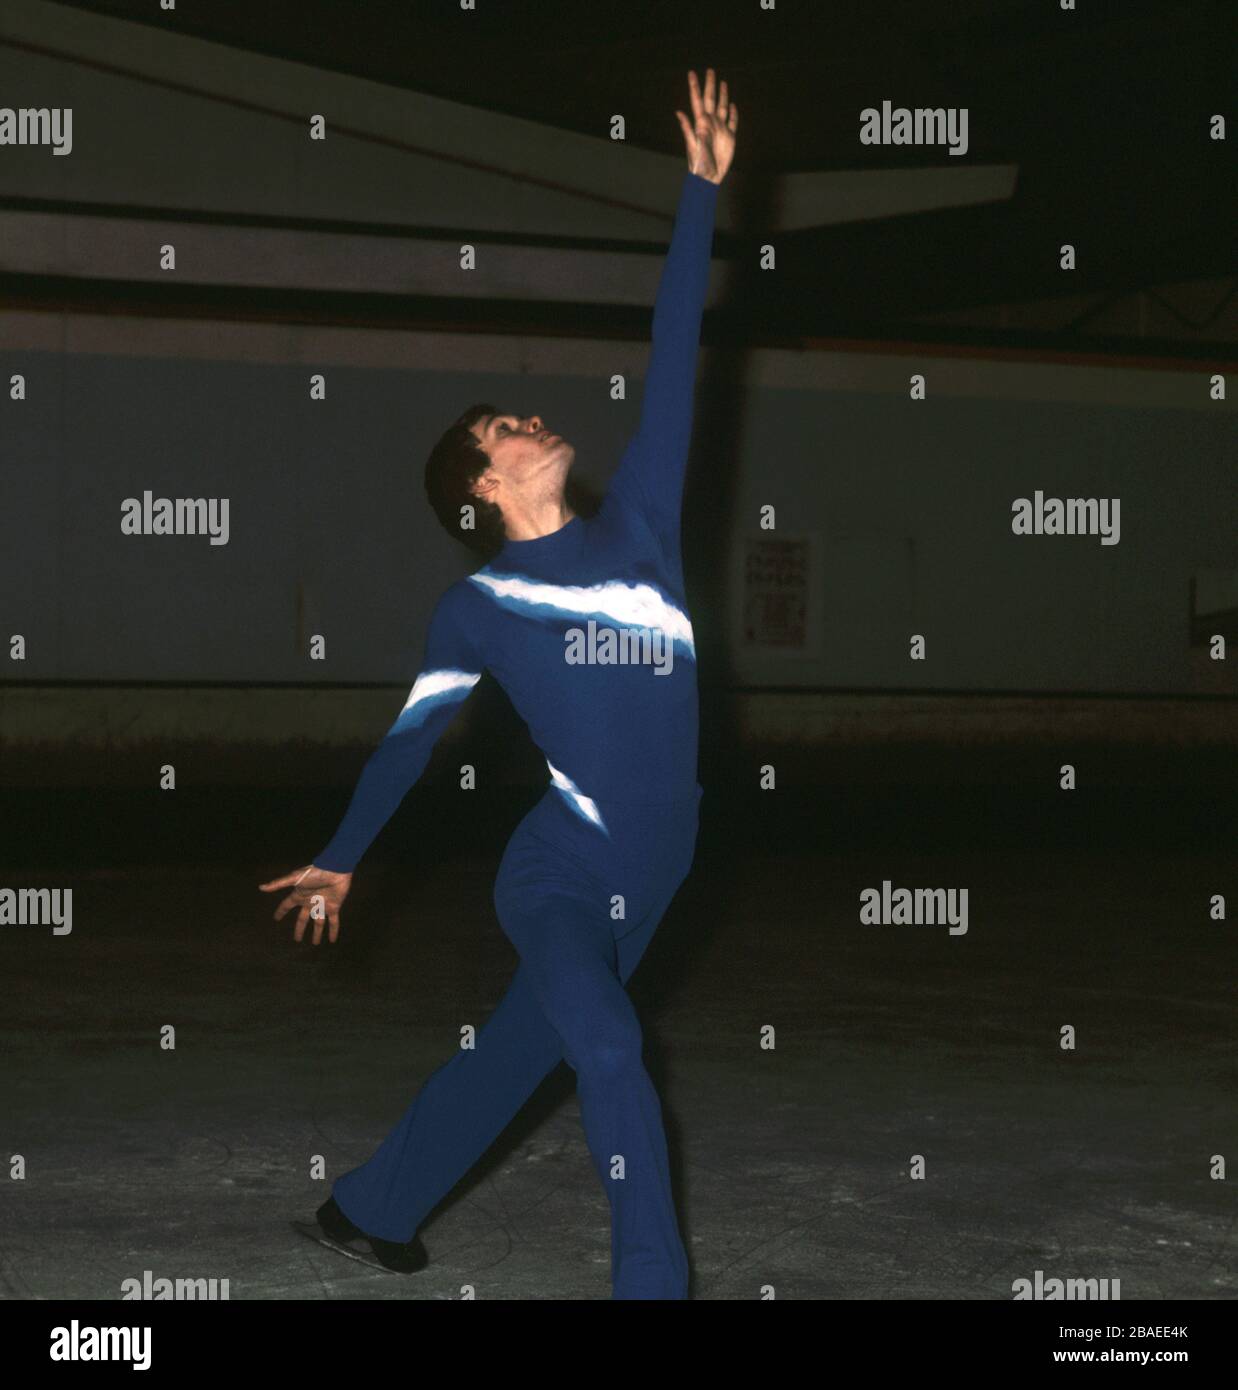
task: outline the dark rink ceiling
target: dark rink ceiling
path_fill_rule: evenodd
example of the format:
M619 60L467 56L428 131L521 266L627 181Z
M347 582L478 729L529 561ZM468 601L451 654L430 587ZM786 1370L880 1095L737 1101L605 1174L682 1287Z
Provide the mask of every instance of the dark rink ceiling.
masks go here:
M162 13L152 0L91 0L66 7L132 20L589 134L605 135L612 114L623 113L630 143L672 154L682 148L673 108L686 105L685 70L712 65L727 78L741 111L741 157L735 175L757 187L763 175L777 172L917 168L967 163L1017 165L1016 194L1007 202L780 234L817 272L811 283L799 277L783 305L764 306L775 321L797 304L818 331L1063 294L1055 250L1063 241L1089 246L1085 265L1070 278L1069 294L1115 292L1232 274L1233 147L1206 138L1211 114L1231 112L1233 9L1225 0L1080 0L1077 11L1062 11L1055 0L867 0L853 4L779 0L771 13L752 0L571 0L481 0L468 12L454 0L297 0L296 4L217 0ZM956 162L943 148L866 146L859 140L860 112L885 100L904 106L968 108L968 153Z

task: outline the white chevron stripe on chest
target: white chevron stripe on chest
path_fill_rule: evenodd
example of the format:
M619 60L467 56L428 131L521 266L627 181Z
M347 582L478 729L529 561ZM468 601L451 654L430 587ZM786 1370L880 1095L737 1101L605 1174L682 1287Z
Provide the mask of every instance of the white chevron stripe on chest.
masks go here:
M558 585L514 575L488 575L480 572L469 577L474 583L487 589L507 606L521 608L547 608L559 613L579 616L600 615L620 625L661 630L673 640L694 651L694 634L687 614L673 604L651 585L610 581L588 586Z

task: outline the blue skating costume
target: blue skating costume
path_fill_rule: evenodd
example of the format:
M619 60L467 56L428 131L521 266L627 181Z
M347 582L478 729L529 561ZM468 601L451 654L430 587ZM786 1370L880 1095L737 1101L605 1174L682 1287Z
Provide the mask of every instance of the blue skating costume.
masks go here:
M597 515L533 540L509 541L488 565L445 590L431 618L422 667L402 712L366 765L342 823L315 865L350 872L423 770L434 746L486 669L500 682L548 762L548 791L516 827L502 858L493 895L500 924L521 958L511 986L468 1050L462 1050L429 1077L393 1131L367 1162L336 1180L332 1194L347 1217L372 1236L408 1241L431 1210L484 1153L551 1069L563 1059L575 1070L586 1142L612 1208L612 1297L626 1299L685 1299L689 1272L673 1205L660 1103L643 1065L641 1028L624 986L692 862L698 826L698 700L693 632L686 610L680 548L681 501L691 433L697 347L708 278L717 186L686 173L653 314L652 346L638 423Z

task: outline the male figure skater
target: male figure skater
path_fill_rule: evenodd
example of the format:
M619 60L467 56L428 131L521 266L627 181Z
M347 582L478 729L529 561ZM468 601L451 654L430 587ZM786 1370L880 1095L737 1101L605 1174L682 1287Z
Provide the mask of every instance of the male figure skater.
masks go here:
M689 161L657 296L640 420L596 517L574 515L563 492L575 450L540 421L475 405L446 432L430 456L425 480L432 504L451 532L490 557L489 564L445 590L431 618L423 665L403 710L363 771L345 816L329 846L306 867L262 886L264 892L290 888L274 918L299 907L294 939L302 941L313 898L321 899L312 941L321 942L324 911L333 943L355 865L428 762L430 751L486 668L501 682L547 760L551 783L506 846L493 893L500 924L521 958L511 985L475 1040L429 1077L397 1126L366 1163L341 1176L317 1216L321 1228L338 1241L365 1240L385 1267L411 1273L427 1262L417 1231L430 1211L483 1154L550 1070L564 1058L575 1071L589 1154L607 1193L612 1215L612 1296L617 1299L686 1299L689 1271L674 1209L660 1103L642 1061L642 1033L625 985L694 858L701 788L696 779L698 719L693 633L685 608L679 516L691 430L696 355L709 268L716 194L733 158L738 112L709 68L703 92L694 71L688 75L692 121L677 111ZM459 530L463 504L476 511L476 530Z

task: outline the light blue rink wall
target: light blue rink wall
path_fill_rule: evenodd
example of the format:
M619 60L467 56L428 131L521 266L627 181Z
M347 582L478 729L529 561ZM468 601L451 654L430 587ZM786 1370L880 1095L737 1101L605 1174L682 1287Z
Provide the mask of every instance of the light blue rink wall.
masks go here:
M464 404L483 399L542 415L576 444L580 471L603 485L638 417L639 380L623 403L608 400L605 374L457 372L14 351L0 353L0 373L25 375L29 398L1 409L3 634L23 633L29 658L2 675L25 681L409 682L416 671L427 618L438 592L468 569L468 556L442 532L422 496L423 461L432 441ZM1210 663L1188 643L1188 584L1193 573L1234 571L1236 560L1234 432L1227 406L1189 408L935 393L923 404L907 400L904 369L888 358L881 391L748 387L740 416L739 471L729 517L730 561L721 575L690 575L694 595L711 608L696 621L724 634L727 666L709 677L751 686L1157 693L1234 692L1233 663ZM778 536L810 538L808 647L790 658L743 645L744 549L764 503L775 505ZM1121 543L1107 547L1094 537L1013 537L1010 502L1039 488L1052 495L1121 498ZM230 540L121 535L121 501L150 489L158 496L228 497ZM712 524L709 475L725 461L698 448L686 530ZM1206 373L1171 374L1182 398L1206 399ZM309 374L327 372L327 400L308 400ZM907 660L910 634L928 638L928 661ZM310 634L326 636L326 662L308 659ZM1001 365L1012 381L1043 368Z
M813 646L802 658L752 657L737 642L733 657L746 684L968 689L1159 692L1238 688L1233 667L1206 669L1188 637L1189 581L1201 569L1238 574L1238 452L1232 415L1068 402L936 398L920 404L881 395L769 391L751 396L744 424L744 462L738 512L751 519L761 502L775 503L781 527L810 536L815 560ZM1011 531L1012 502L1040 490L1048 497L1120 498L1120 539L1115 545L1087 536L1016 536ZM908 661L908 637L915 632L927 638L927 660Z

